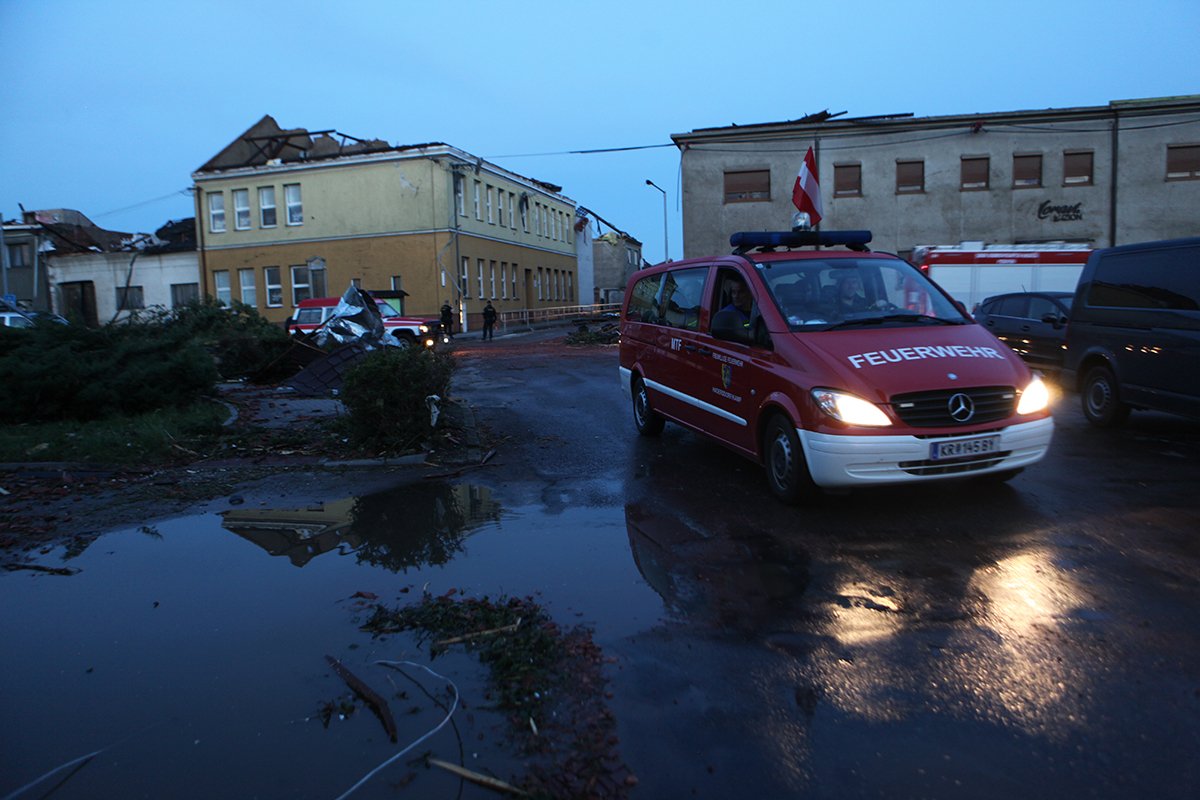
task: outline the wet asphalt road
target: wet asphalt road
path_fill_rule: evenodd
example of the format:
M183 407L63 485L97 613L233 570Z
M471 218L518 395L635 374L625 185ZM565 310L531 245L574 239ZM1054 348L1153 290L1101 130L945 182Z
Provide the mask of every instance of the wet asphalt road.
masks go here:
M624 756L639 778L636 797L1195 797L1200 784L1200 423L1137 412L1125 428L1112 432L1090 429L1071 394L1059 401L1051 456L1003 487L959 483L855 493L801 509L782 507L768 494L761 469L674 425L656 439L639 439L617 384L616 349L538 346L537 336L461 343L456 394L469 402L498 448L494 466L472 477L509 505L541 505L548 513L623 505L631 556L642 578L663 599L667 621L648 630L599 642L616 658L611 686ZM612 615L621 614L622 596L612 596Z

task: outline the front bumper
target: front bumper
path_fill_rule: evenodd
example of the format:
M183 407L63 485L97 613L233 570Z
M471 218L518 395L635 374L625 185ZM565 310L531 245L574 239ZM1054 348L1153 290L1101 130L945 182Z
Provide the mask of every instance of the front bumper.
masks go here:
M878 436L821 434L799 429L797 431L813 481L819 486L827 488L843 488L961 478L1021 468L1042 460L1049 446L1053 432L1053 418L1047 418L1012 425L990 433L976 433L967 435L918 437L910 435ZM1001 437L997 451L974 456L936 461L929 460L930 445L935 442L971 438L997 434Z

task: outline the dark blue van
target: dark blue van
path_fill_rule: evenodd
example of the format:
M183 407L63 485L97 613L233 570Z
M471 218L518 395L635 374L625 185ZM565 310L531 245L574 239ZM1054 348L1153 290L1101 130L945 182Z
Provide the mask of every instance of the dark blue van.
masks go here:
M1092 423L1103 428L1123 423L1132 409L1149 409L1200 418L1200 237L1119 246L1093 251L1081 275L1069 317L1063 385L1080 391L1084 413Z

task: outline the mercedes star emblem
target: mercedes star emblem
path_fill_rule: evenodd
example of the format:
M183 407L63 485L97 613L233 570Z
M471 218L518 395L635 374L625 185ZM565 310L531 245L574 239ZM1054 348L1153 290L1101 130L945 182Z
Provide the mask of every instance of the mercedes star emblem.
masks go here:
M947 406L951 418L957 422L964 423L968 421L973 417L975 409L972 399L967 395L960 392L953 395L949 398Z

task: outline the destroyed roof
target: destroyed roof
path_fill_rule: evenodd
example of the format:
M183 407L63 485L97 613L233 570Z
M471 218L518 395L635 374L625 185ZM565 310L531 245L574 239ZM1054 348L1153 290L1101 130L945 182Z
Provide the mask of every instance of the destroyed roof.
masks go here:
M429 143L417 145L394 146L381 139L361 139L334 130L310 131L304 128L282 129L270 114L265 116L196 171L201 172L213 172L223 170L267 165L271 163L296 163L330 159L345 156L423 148L443 143Z
M55 251L62 253L77 252L112 252L124 249L134 236L130 233L106 230L96 225L85 214L73 209L47 209L43 210L24 211L23 216L25 224L37 224L50 234L50 238Z

